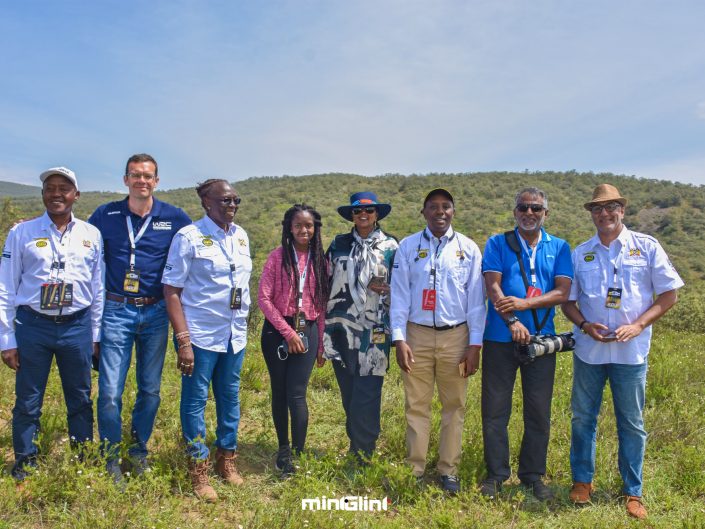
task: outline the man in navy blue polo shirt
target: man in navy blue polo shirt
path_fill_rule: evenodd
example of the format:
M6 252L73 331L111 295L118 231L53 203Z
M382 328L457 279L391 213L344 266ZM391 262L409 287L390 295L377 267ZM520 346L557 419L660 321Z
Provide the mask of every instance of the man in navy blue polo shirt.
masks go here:
M119 461L122 425L121 418L123 392L134 345L136 354L136 377L138 390L132 415L131 443L128 451L134 472L139 475L147 469L147 443L151 435L160 400L160 388L169 324L162 289L161 279L172 237L183 227L192 222L183 210L154 198L153 193L159 181L157 163L149 154L135 154L128 159L123 180L129 191L128 198L100 206L89 218L89 222L99 229L104 239L106 278L106 301L103 315L98 384L99 388L97 414L100 439L104 444L108 471L116 482L121 482L122 476Z
M514 354L514 342L528 344L531 335L555 333L553 318L556 306L567 300L573 275L570 247L565 241L546 233L542 226L548 214L547 194L536 188L525 188L516 195L514 213L517 225L514 231L490 237L485 247L482 266L488 297L488 314L483 343L481 408L482 412L484 451L487 475L480 488L481 494L493 498L501 489L502 483L510 477L508 432L507 428L511 412L513 391L517 369L521 370L523 403L524 432L519 459L518 478L541 501L552 499L552 491L540 480L546 471L546 460L550 429L550 414L556 359L555 354L539 356L531 363L521 365ZM516 246L523 263L523 272L519 264L519 258L506 239L516 235Z

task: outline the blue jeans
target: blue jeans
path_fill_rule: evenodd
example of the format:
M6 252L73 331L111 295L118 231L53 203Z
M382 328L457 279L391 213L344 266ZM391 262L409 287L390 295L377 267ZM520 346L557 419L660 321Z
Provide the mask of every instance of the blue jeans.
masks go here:
M623 494L642 497L642 469L647 434L644 429L643 416L647 367L647 362L638 365L616 364L587 364L574 355L574 368L572 398L572 429L570 459L573 481L589 483L593 481L595 461L597 416L600 410L605 382L609 380L615 412L619 445L618 454L618 465L624 484Z
M215 446L225 450L237 450L237 436L240 417L240 404L239 397L240 375L245 351L244 349L234 355L230 344L226 353L206 350L193 345L194 365L192 376L182 376L182 389L180 411L183 438L187 446L187 453L192 459L203 460L209 458L209 450L206 444L205 408L207 403L209 387L212 381L216 410L217 423Z
M130 365L134 343L136 355L137 396L132 414L132 443L128 453L135 457L145 457L147 453L147 443L151 435L160 401L160 386L168 335L168 320L164 299L153 305L139 307L106 299L102 324L102 336L98 383L99 387L97 414L100 439L105 442L106 454L110 459L118 457L122 433L122 399L127 375Z
M43 399L53 358L56 359L67 409L68 432L73 442L82 442L93 439L93 412L91 396L91 361L93 349L90 312L86 311L73 321L57 324L41 317L24 308L18 307L15 325L20 367L16 374L16 402L13 410L12 427L13 445L16 461L12 474L19 477L25 464L32 464L38 452L36 441L39 430Z

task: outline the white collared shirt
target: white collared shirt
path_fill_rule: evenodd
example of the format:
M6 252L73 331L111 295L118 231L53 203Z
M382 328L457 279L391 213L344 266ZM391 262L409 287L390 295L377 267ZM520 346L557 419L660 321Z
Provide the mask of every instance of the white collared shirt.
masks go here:
M653 304L654 296L682 287L684 283L671 263L659 242L651 236L631 231L624 227L618 238L611 242L609 249L602 244L597 234L574 250L573 261L575 276L569 297L570 301L577 301L580 311L588 322L602 323L612 332L620 326L633 323ZM575 354L584 362L592 364L616 363L621 364L641 364L645 361L649 351L652 332L651 326L644 329L637 337L625 342L599 342L580 332L576 325L573 332L576 339ZM605 306L607 290L613 287L622 288L620 309L612 309Z
M246 232L238 225L231 223L227 233L206 216L177 232L172 241L162 279L162 283L182 289L181 301L192 344L210 351L227 352L230 340L234 354L245 348L247 335L247 316L250 305L249 281L252 270L249 242ZM242 289L241 309L230 309L230 293L233 286ZM236 268L232 275L230 269L230 257Z
M27 305L36 311L50 315L69 315L90 306L93 342L100 342L100 328L104 302L102 240L100 233L95 227L73 216L63 234L57 229L46 212L40 217L17 224L10 231L7 237L0 262L0 350L17 348L15 333L15 319L17 306ZM73 301L71 306L52 310L40 309L41 286L51 279L73 284ZM63 270L52 269L53 262L65 262Z
M481 270L482 256L475 242L450 228L440 239L434 237L427 228L402 240L394 260L391 284L391 308L390 313L393 341L406 339L406 327L408 322L429 326L455 325L466 321L469 329L469 344L482 345L486 313L484 283ZM436 306L434 311L422 309L423 290L436 287ZM431 271L435 266L436 272L434 285Z

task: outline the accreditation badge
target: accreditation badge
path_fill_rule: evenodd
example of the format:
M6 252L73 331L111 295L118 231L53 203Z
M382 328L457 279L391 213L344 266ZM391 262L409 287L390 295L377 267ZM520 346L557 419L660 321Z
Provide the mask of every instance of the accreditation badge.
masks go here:
M434 311L436 307L436 289L423 289L422 296L422 310L427 310Z
M40 309L45 310L55 310L64 307L68 307L72 306L73 300L73 283L54 282L56 283L45 283L41 285L40 294Z
M542 293L541 289L532 286L528 286L527 291L526 298L529 298L538 297L542 295Z
M298 332L304 332L306 327L306 323L305 314L301 311L297 311L294 318L295 322L295 330Z
M139 280L140 274L138 270L128 269L125 273L124 281L123 286L124 291L130 293L139 293Z
M374 324L372 331L372 340L371 340L373 344L384 344L386 340L386 335L385 328L384 324Z
M230 308L234 310L240 310L242 307L242 288L232 287L230 293Z
M622 288L618 288L609 288L607 292L605 307L613 309L620 309L621 307Z

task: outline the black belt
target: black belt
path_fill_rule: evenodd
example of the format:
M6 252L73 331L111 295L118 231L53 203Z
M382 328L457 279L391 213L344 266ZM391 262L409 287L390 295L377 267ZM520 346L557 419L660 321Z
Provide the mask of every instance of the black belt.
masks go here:
M463 325L466 325L467 322L463 322L456 324L452 325L448 325L440 326L432 325L414 324L422 327L429 328L439 331L441 331L450 330L459 327Z
M152 305L158 303L161 299L154 297L135 297L123 296L107 292L106 291L105 297L109 300L128 304L133 305L138 307L148 305Z
M84 315L88 311L89 307L84 308L78 311L71 314L65 315L51 315L45 314L35 310L28 306L22 305L17 308L30 313L31 314L53 322L56 324L68 323L77 319Z

